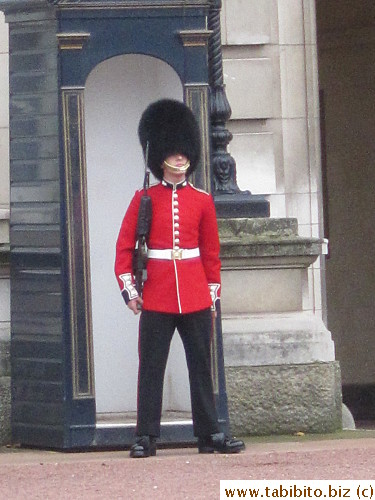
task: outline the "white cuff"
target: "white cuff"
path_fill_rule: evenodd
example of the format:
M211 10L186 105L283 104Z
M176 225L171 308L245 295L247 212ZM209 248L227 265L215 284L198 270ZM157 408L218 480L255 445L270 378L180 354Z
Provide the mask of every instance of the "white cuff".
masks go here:
M211 309L212 311L216 311L216 303L219 299L220 301L219 292L221 285L216 283L210 283L209 286L212 303Z
M127 305L129 301L134 299L138 297L138 293L133 283L133 279L131 273L127 273L119 276L124 285L121 291L122 294L126 303Z

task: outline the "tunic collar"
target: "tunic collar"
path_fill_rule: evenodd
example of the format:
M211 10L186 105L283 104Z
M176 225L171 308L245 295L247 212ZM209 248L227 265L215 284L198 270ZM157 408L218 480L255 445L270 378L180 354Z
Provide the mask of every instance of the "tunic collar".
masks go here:
M175 184L169 182L164 179L161 182L162 185L169 188L174 189L172 190L180 189L187 186L188 184L188 182L185 178L185 180Z

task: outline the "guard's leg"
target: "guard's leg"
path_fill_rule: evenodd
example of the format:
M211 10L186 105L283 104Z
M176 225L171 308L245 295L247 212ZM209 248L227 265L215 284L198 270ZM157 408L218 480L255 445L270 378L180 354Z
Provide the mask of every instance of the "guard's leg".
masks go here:
M194 433L198 438L198 448L200 453L238 453L246 448L242 440L231 438L219 431L216 412L211 372L211 345L212 323L212 314L210 310L205 310L196 313L182 316L179 322L178 327L185 349L189 372L194 428Z
M138 389L137 436L151 436L156 437L160 435L160 425L164 376L172 337L175 329L175 324L174 315L159 313L148 311L143 311L140 318L139 341L139 358Z
M184 346L189 374L194 433L195 436L207 436L219 432L217 418L211 373L211 349L212 315L210 308L196 313L182 315L179 317L177 327L181 337Z

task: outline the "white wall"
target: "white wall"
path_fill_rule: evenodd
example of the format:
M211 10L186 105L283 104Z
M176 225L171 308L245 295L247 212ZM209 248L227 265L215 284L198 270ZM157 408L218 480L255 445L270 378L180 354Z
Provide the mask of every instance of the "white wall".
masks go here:
M102 63L91 72L86 83L85 100L90 248L96 397L98 412L120 412L136 410L138 324L139 316L135 317L127 308L121 296L113 271L116 240L125 211L135 191L142 187L144 170L142 154L137 135L137 129L141 113L151 101L164 97L183 98L182 86L177 74L166 63L151 57L136 55L127 55L114 58ZM176 334L166 374L164 409L191 410L186 366L180 339Z

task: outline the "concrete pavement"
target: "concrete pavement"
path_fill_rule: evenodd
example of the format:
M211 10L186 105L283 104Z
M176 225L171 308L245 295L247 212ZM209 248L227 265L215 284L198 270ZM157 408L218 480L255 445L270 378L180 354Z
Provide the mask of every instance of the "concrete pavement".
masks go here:
M68 453L12 447L0 449L0 481L3 498L14 499L111 499L165 499L218 499L220 479L343 479L370 480L375 479L375 431L348 431L331 435L252 438L246 439L247 450L239 455L199 455L195 448L167 449L158 450L156 458L130 459L127 450Z

